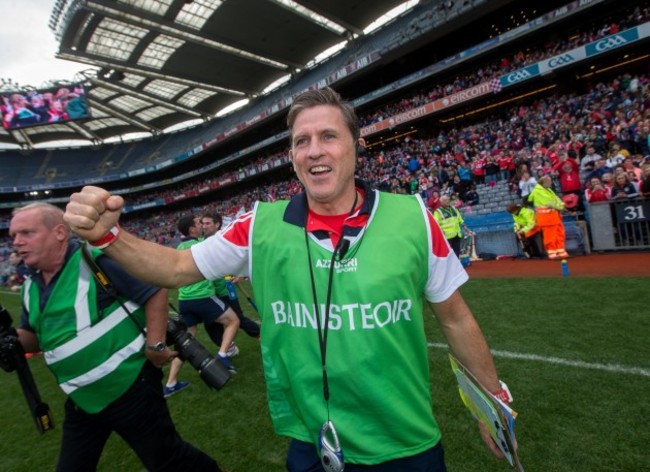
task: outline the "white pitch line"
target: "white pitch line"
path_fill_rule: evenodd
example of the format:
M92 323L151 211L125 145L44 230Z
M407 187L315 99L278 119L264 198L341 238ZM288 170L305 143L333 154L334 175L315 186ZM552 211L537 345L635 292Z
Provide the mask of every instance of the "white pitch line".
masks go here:
M533 354L528 354L497 350L491 350L493 356L512 359L526 360L586 369L591 369L611 372L644 376L650 378L650 369L638 367L632 367L615 364L592 363L554 357L550 357ZM448 349L448 345L443 343L429 343L429 347Z

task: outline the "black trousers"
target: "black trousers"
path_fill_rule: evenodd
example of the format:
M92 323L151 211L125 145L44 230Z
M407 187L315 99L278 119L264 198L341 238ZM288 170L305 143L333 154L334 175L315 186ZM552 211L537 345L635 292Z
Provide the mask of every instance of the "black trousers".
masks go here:
M175 428L162 393L162 372L147 361L138 378L127 392L99 413L90 415L79 408L68 398L65 404L65 417L63 425L62 445L56 471L61 472L84 472L95 471L106 442L113 431L122 437L136 453L148 471L208 471L219 472L219 467L214 460L182 439Z
M446 472L446 465L444 459L444 450L441 442L430 449L413 456L397 459L374 465L345 464L345 472ZM326 472L320 460L316 447L310 443L292 439L288 451L286 465L288 472Z
M447 239L453 251L456 255L458 257L460 257L460 253L461 247L462 238L458 237L454 237L454 238Z

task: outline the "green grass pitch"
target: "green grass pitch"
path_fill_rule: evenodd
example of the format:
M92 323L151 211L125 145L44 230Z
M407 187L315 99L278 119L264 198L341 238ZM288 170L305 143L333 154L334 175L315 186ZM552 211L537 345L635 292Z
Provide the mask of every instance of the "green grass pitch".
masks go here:
M478 279L469 281L461 290L480 324L495 355L501 378L508 383L515 400L512 406L519 414L516 428L520 458L527 471L650 471L650 313L647 308L648 278L555 278L537 279ZM209 390L190 366L184 366L180 378L191 381L191 387L168 399L169 408L182 436L217 459L230 472L282 472L288 439L274 435L267 411L258 342L240 331L237 341L242 353L234 360L239 372L222 391ZM40 356L28 361L43 398L51 407L58 427L41 437L37 434L15 374L1 373L0 471L27 472L54 470L59 446L64 398ZM433 318L426 312L426 326L430 347L431 381L435 411L442 430L449 471L482 472L510 470L505 462L494 459L483 445L475 425L461 403L447 358L444 340ZM112 436L99 464L99 471L137 471L144 470L134 454L119 437ZM0 301L17 319L20 304L18 295L0 290ZM198 339L211 351L215 349L201 328ZM243 296L239 299L251 318L258 318Z

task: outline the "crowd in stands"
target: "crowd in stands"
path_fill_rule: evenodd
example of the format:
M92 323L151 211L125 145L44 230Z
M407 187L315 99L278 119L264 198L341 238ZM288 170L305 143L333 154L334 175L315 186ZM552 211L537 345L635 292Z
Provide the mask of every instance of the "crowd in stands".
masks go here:
M480 123L438 131L427 137L424 131L421 137L408 136L380 150L370 149L358 159L358 176L375 183L378 188L397 193L420 193L431 209L436 210L441 194L450 196L454 205L465 211L478 203L477 185L505 185L524 198L543 174L553 176L555 189L561 194L575 193L589 202L633 197L650 194L650 76L626 74L607 83L599 83L586 95L551 96L505 110ZM213 202L206 206L187 209L182 212L163 209L145 217L136 212L124 222L126 227L144 237L165 244L176 243L175 224L181 213L218 212L227 218L251 209L254 202L287 198L300 191L300 184L293 178L269 184L243 189L232 184L229 198ZM205 186L215 179L222 179L224 175L214 175L207 179L188 181L181 187L175 186L164 191L125 196L129 204L158 199ZM276 161L287 153L283 150L231 172L235 176L259 172L267 161Z
M545 97L529 104L503 110L481 123L429 132L421 130L417 137L407 137L379 150L371 148L359 158L358 177L374 182L380 189L401 193L420 193L431 209L435 211L441 195L449 195L456 207L467 210L480 202L477 186L505 184L520 197L525 197L540 176L550 174L559 193L575 193L589 202L648 193L648 156L650 152L650 97L648 76L626 74L613 81L596 84L588 94ZM567 40L545 45L536 50L521 51L446 85L438 85L359 116L362 123L368 124L470 86L506 72L650 19L650 8L637 6L624 14L624 19L595 28ZM131 205L172 197L209 185L214 181L230 178L234 181L264 172L277 163L287 164L287 148L274 153L256 156L235 170L215 171L209 176L150 192L140 192L124 196ZM228 218L249 209L256 200L264 201L287 198L301 190L294 178L239 191L232 184L230 197L201 208L187 209L196 213L217 212ZM126 219L126 225L143 237L163 243L175 243L175 225L180 213L164 209L144 217L139 212ZM622 173L627 176L627 183L615 176Z
M397 193L420 193L431 209L436 210L441 195L449 195L457 207L465 210L478 203L477 185L506 185L520 197L525 197L542 175L552 175L555 189L560 195L573 193L591 202L595 192L606 200L650 195L650 77L626 74L607 83L599 83L586 95L568 95L547 97L510 109L479 124L439 131L430 137L407 137L379 151L370 149L358 159L358 176L375 183L378 188ZM215 211L227 217L249 210L256 200L269 201L290 197L301 189L295 178L275 183L243 190L234 189L229 198L184 211L200 213ZM148 218L135 217L124 223L143 236L163 243L174 237L173 223L180 216L175 212L161 211ZM186 184L195 188L203 186L205 181ZM598 192L597 181L603 181L604 192Z
M635 6L621 12L618 20L596 25L576 25L577 32L566 31L566 37L562 39L555 38L535 47L530 45L498 60L479 66L470 73L457 76L452 82L440 84L420 90L409 97L403 97L387 104L361 118L362 127L381 121L387 118L472 87L478 84L525 67L579 46L592 42L604 37L632 27L650 20L650 6Z

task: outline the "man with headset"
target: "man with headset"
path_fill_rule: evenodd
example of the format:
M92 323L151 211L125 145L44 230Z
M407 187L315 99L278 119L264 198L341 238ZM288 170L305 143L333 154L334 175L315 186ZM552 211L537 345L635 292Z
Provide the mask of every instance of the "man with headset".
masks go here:
M487 343L457 288L469 278L420 197L379 192L354 178L358 147L363 145L355 112L331 88L308 91L296 97L288 114L292 164L306 191L285 202L257 203L253 211L238 218L228 229L181 253L137 238L119 228L118 221L124 203L122 198L97 187L88 187L70 197L65 219L80 236L103 247L137 276L160 286L181 286L205 278L213 280L228 274L250 275L262 321L261 345L267 388L268 407L277 433L291 438L286 467L292 472L335 471L364 471L445 471L440 431L431 411L428 350L423 323L423 301L429 301L454 355L491 391L505 399ZM480 425L481 436L495 455L501 456L484 425Z

